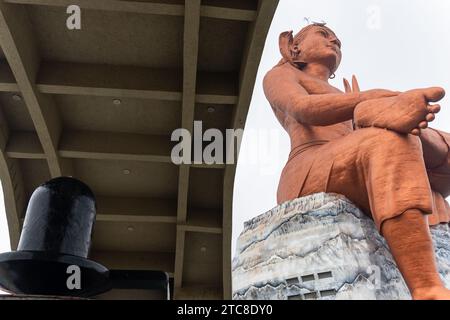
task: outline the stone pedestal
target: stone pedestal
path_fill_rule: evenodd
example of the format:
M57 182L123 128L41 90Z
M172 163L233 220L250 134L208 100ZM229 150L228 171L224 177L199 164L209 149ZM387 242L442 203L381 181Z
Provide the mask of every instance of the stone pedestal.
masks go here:
M237 251L233 263L233 299L289 300L326 299L373 299L378 300L411 299L409 292L384 240L377 231L373 221L342 195L320 193L285 203L245 223L245 229L238 238ZM432 234L441 276L447 287L450 287L450 230L448 224L432 227Z

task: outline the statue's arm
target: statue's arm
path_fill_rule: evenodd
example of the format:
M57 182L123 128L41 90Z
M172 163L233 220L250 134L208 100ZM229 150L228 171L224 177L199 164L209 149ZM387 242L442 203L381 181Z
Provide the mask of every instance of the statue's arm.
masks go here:
M271 106L292 117L301 123L317 126L326 126L342 122L353 119L353 115L356 105L363 101L379 96L393 95L397 94L384 90L373 90L362 92L339 93L323 94L315 94L311 95L300 85L295 72L287 68L277 67L267 73L264 79L263 85L265 94L271 105Z
M325 126L349 120L353 118L353 111L355 107L360 101L358 93L342 94L326 94L310 95L298 82L294 73L286 69L274 68L265 76L263 84L265 94L271 105L279 110L292 117L301 123L317 126Z

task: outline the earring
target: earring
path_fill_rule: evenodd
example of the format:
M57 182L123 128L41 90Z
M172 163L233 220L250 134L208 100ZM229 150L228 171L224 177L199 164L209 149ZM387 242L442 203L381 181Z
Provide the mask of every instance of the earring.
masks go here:
M334 79L336 76L334 72L330 77L330 79Z
M296 59L300 56L300 52L298 46L294 46L293 51L291 51L291 53L294 59Z

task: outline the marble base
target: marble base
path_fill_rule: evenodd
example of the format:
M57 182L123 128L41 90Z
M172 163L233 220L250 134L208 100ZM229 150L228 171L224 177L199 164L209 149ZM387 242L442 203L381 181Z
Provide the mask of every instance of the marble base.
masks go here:
M410 294L383 237L378 232L372 220L363 213L347 199L341 195L320 193L285 203L245 223L245 227L238 239L236 253L233 263L233 300L297 300L362 299L378 300L411 299ZM450 230L448 224L432 227L432 233L440 274L447 287L450 287Z

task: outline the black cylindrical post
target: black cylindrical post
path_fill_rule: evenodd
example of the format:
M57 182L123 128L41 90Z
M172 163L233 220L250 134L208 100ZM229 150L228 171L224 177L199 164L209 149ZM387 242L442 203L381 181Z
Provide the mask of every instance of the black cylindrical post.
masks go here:
M87 185L78 180L68 177L61 177L50 180L38 187L31 196L26 213L24 224L17 251L0 254L0 288L16 294L89 297L110 290L109 273L108 268L88 259L92 233L96 216L96 208L94 195Z
M22 233L18 247L18 251L40 251L72 255L87 258L91 242L91 236L96 214L95 199L91 190L82 182L73 178L61 177L49 181L38 187L31 196L27 210Z

